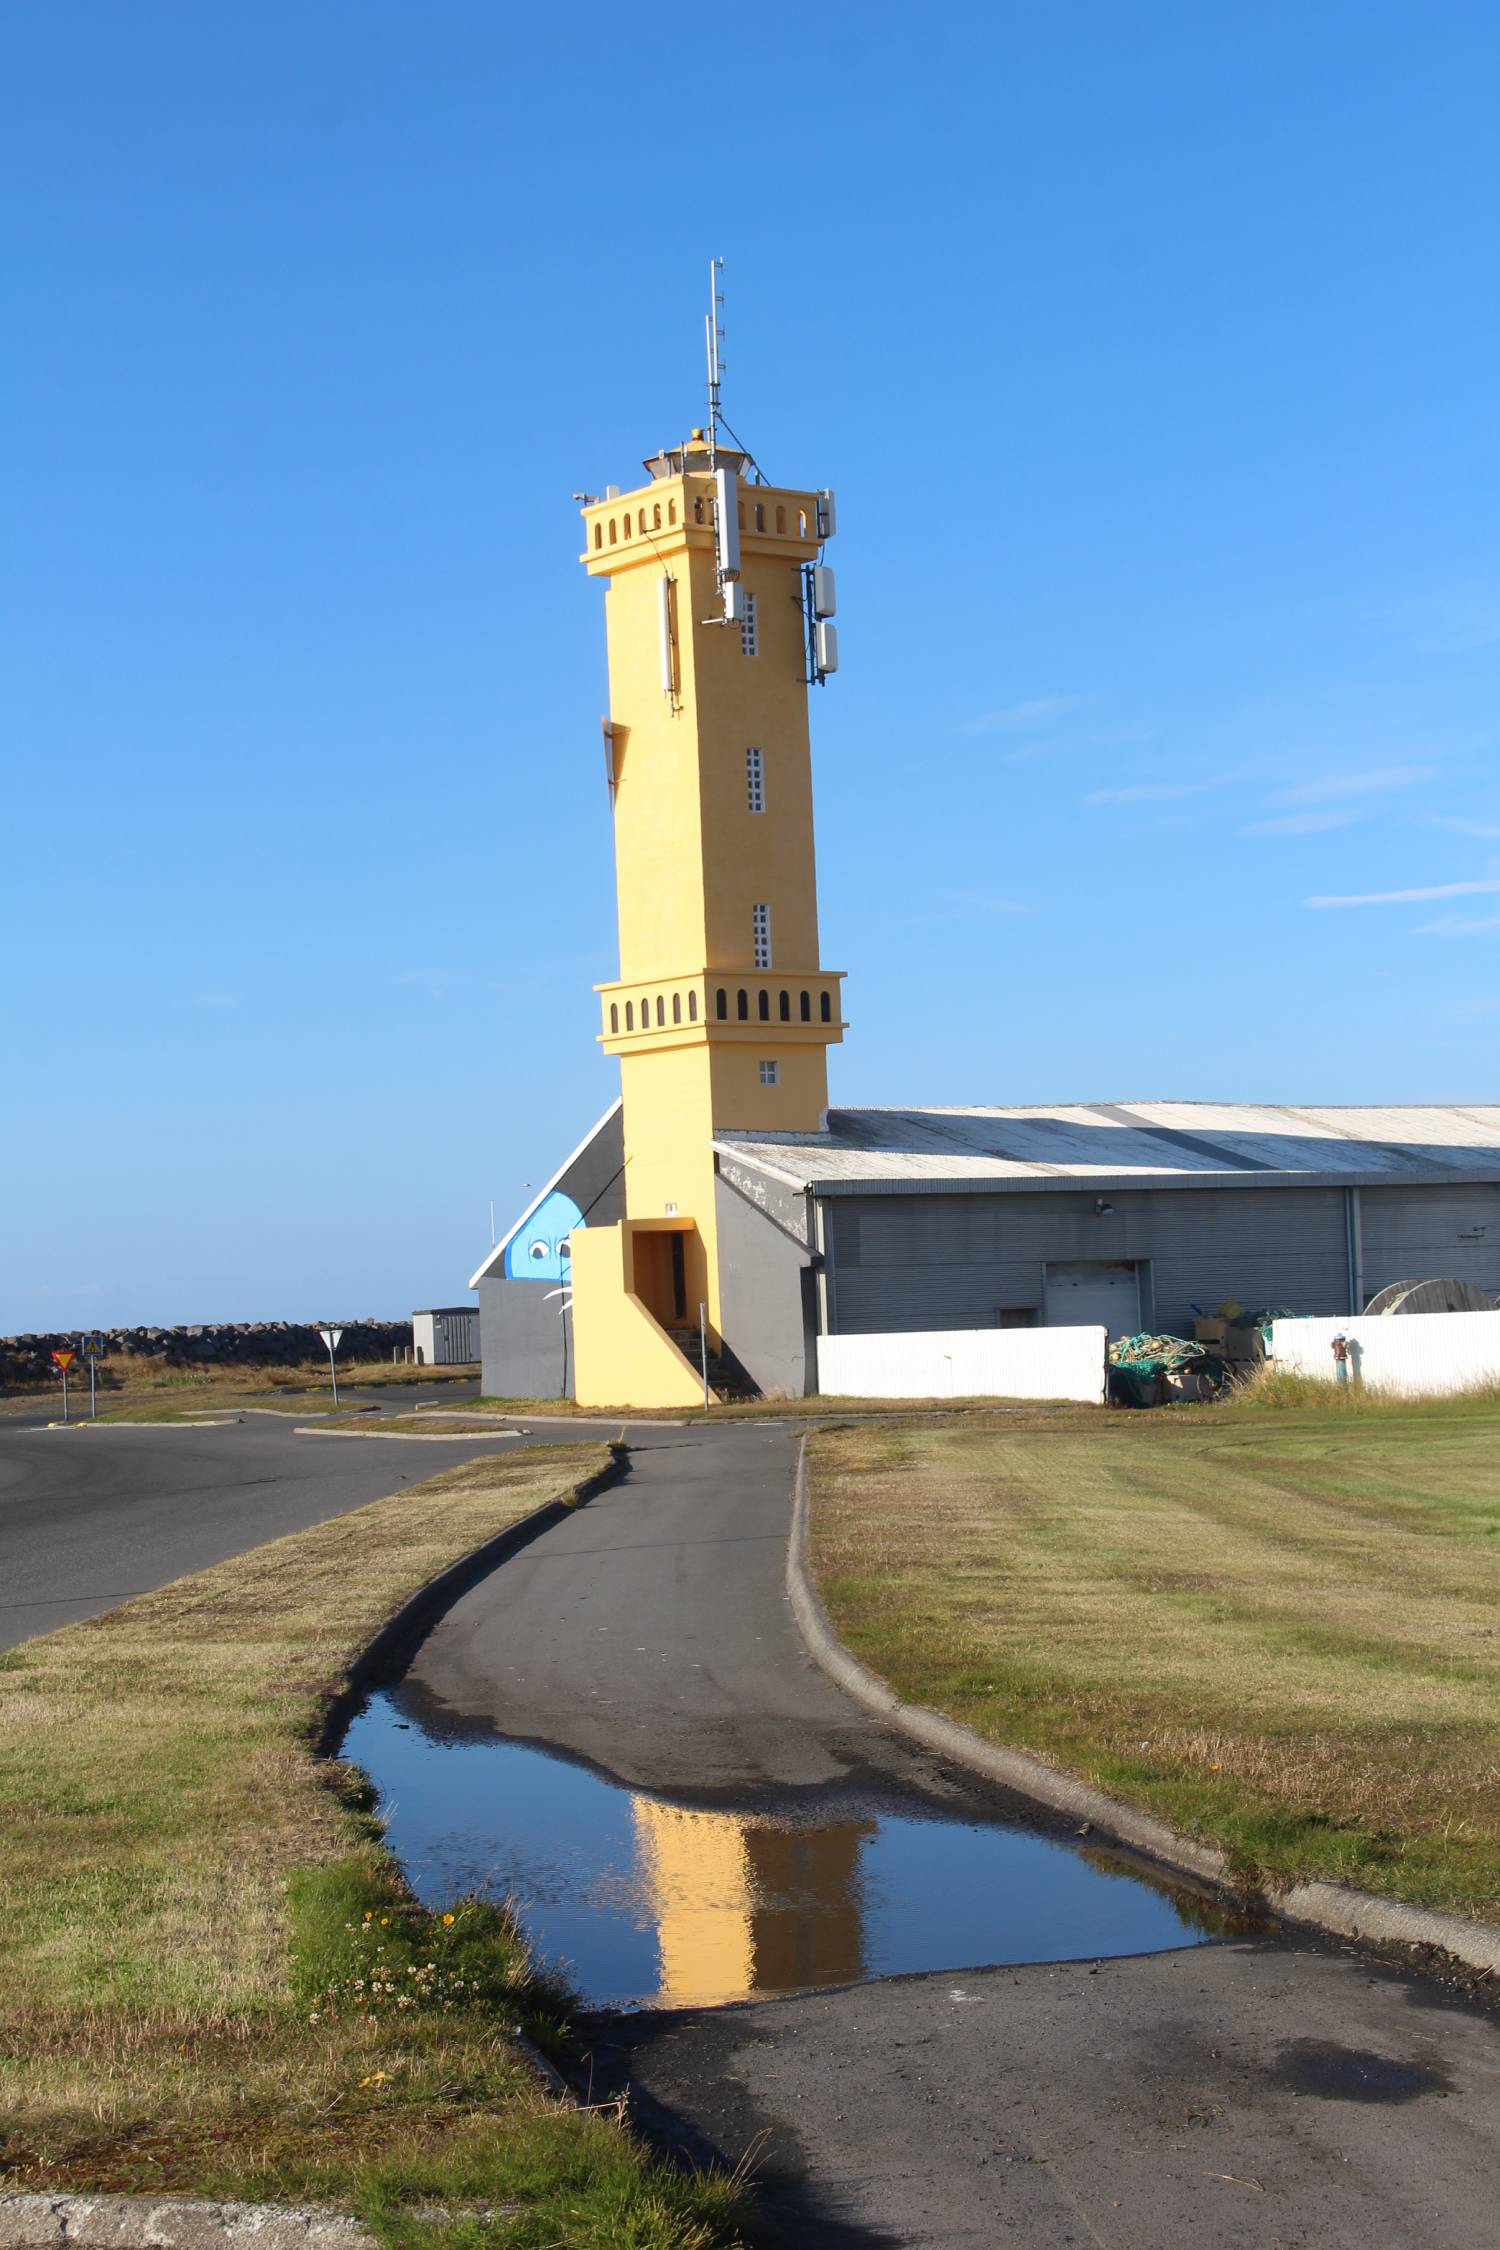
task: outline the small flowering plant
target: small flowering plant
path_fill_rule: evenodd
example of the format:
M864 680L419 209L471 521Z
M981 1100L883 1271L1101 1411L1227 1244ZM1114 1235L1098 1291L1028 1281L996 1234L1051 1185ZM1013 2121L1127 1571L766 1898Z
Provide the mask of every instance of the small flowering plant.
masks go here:
M312 2025L355 2019L392 2021L415 2013L446 2014L504 2003L513 2014L517 1989L526 1981L531 1964L508 1909L471 1898L437 1915L415 1909L365 1910L359 1919L344 1922L344 1960L311 1999L307 2018Z

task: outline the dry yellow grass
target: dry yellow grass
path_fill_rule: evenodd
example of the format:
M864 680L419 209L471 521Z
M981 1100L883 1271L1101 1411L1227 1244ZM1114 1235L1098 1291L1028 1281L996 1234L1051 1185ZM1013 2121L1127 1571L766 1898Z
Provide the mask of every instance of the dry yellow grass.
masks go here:
M0 2184L328 2197L355 2203L397 2235L412 2200L517 2200L524 2208L507 2241L557 2242L560 2209L580 2244L678 2250L728 2239L729 2194L720 2182L673 2184L617 2125L578 2116L541 2097L510 2036L518 2015L544 2030L559 2006L502 1908L465 1906L451 1925L416 1908L364 1812L358 1777L311 1753L317 1722L355 1654L406 1597L459 1557L603 1464L606 1448L586 1445L480 1459L0 1656ZM372 1916L402 1959L450 1961L482 1996L449 2014L420 2010L384 2021L308 2003L330 1983L352 1993L360 1926Z
M850 1428L814 1439L814 1557L835 1622L850 1644L908 1698L946 1709L991 1737L1032 1751L1223 1846L1248 1878L1340 1877L1401 1896L1500 1919L1500 1410L1483 1400L1345 1414L1235 1406L918 1429Z

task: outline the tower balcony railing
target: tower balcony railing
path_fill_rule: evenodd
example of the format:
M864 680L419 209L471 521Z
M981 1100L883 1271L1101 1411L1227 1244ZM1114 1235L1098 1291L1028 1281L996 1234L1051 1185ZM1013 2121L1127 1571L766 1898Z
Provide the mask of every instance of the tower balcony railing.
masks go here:
M655 546L697 531L712 536L713 485L706 475L691 475L654 484L581 509L586 528L583 561L599 565L622 548L638 547L649 557ZM738 510L740 532L752 546L761 541L768 552L782 546L801 560L817 551L817 496L811 492L753 484L741 488Z
M649 1044L690 1044L704 1039L760 1039L768 1026L793 1043L828 1043L842 1039L841 989L842 971L704 970L693 975L600 985L603 1042L611 1051Z

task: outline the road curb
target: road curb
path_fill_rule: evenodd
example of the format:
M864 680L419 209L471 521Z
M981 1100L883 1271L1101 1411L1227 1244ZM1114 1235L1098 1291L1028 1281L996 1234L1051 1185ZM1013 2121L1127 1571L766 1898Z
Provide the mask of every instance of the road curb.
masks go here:
M512 1427L488 1429L481 1431L458 1431L447 1433L412 1433L384 1431L375 1426L343 1429L307 1425L294 1427L291 1434L331 1438L378 1438L385 1442L462 1443L468 1440L487 1442L525 1435L522 1431Z
M375 2250L373 2238L358 2219L331 2209L124 2195L0 2193L0 2243L7 2250L239 2250L348 2250Z
M628 1474L628 1448L612 1440L606 1465L580 1482L567 1487L527 1515L509 1525L426 1582L393 1613L349 1665L343 1681L321 1715L311 1744L316 1754L329 1757L365 1695L413 1653L434 1620L493 1569Z
M1245 1903L1244 1888L1233 1880L1223 1853L1178 1834L1170 1826L1021 1752L994 1745L967 1727L925 1707L906 1704L840 1642L830 1622L808 1564L809 1493L807 1435L799 1443L787 1561L785 1591L810 1656L839 1687L899 1731L1010 1790L1089 1826L1168 1868L1206 1882L1237 1903ZM1457 1916L1409 1905L1342 1885L1316 1881L1257 1895L1251 1903L1281 1920L1346 1938L1437 1948L1476 1970L1500 1970L1500 1932Z

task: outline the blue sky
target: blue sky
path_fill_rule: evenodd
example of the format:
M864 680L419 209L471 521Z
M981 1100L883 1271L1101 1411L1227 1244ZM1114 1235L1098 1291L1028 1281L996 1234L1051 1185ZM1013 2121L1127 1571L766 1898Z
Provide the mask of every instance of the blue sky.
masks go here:
M1272 1100L1494 1100L1500 1025L1500 478L1497 114L1500 20L1487 5L763 6L715 21L693 6L525 11L481 4L11 5L0 13L6 268L5 818L0 890L8 1017L0 1330L120 1320L383 1314L457 1298L489 1240L613 1096L590 986L614 971L612 863L597 731L604 690L601 596L579 571L573 490L630 481L642 456L699 419L706 260L726 255L729 416L775 478L837 488L842 671L813 711L825 961L850 972L833 1099L888 1103L1217 1096Z

